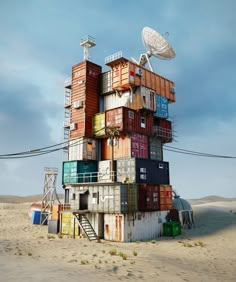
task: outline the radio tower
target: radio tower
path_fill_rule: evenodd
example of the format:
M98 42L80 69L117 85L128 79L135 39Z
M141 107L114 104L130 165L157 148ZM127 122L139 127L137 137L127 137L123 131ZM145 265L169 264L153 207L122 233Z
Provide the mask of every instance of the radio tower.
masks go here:
M40 223L43 224L48 221L51 215L54 202L56 200L57 200L59 204L60 202L56 189L56 184L58 172L58 168L51 168L45 167L44 170L45 175L44 180L44 190L41 208L41 212Z
M86 36L81 39L80 44L84 49L84 60L90 60L91 58L90 54L90 50L89 49L95 46L96 46L96 42L95 38L94 38L90 36Z

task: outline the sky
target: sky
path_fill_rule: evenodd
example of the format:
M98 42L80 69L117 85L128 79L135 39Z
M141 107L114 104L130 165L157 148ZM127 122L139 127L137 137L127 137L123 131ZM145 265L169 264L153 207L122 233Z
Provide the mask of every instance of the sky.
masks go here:
M94 36L97 44L91 51L91 61L102 66L104 72L108 70L104 63L105 57L121 50L125 58L138 58L145 50L141 38L141 32L144 26L149 26L162 34L169 32L168 40L175 50L177 58L165 61L152 57L151 62L155 72L175 82L176 96L176 103L169 105L170 118L174 121L175 141L169 145L183 149L222 155L236 156L236 133L235 129L236 119L236 98L235 91L236 69L236 19L235 15L236 1L232 0L175 0L123 1L101 0L49 0L0 0L0 155L31 150L63 142L64 88L64 80L71 75L71 66L83 61L83 51L79 40L86 35ZM170 163L170 181L176 191L184 198L196 198L212 195L228 197L236 197L236 159L206 158L164 151L164 159ZM44 167L58 167L57 193L63 193L61 185L61 170L64 153L60 151L51 154L25 159L0 159L0 194L24 196L43 193Z

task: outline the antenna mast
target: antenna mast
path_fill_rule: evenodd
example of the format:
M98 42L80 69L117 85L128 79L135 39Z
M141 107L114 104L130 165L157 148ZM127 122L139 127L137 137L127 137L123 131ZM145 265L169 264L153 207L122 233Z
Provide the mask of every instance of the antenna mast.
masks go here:
M96 47L96 42L95 38L92 37L88 35L88 36L83 37L80 42L80 47L81 45L84 49L84 60L89 60L91 59L90 52L90 48L94 47L95 45Z

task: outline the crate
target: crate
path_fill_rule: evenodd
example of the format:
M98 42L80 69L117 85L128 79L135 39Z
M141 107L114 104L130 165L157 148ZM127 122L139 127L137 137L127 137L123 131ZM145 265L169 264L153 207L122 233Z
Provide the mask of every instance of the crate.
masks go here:
M181 226L180 222L174 221L170 221L172 222L167 222L163 223L163 235L166 236L173 236L173 237L177 236L181 234Z

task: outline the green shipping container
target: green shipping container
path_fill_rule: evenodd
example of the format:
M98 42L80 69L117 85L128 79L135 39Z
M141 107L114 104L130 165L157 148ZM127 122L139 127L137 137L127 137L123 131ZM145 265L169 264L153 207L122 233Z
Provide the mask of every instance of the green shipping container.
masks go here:
M97 182L97 180L98 162L93 160L85 161L75 160L77 161L67 161L63 162L62 175L62 184L77 183Z
M163 235L166 236L173 236L173 237L177 236L181 234L181 226L180 222L172 221L171 222L167 222L163 223Z

